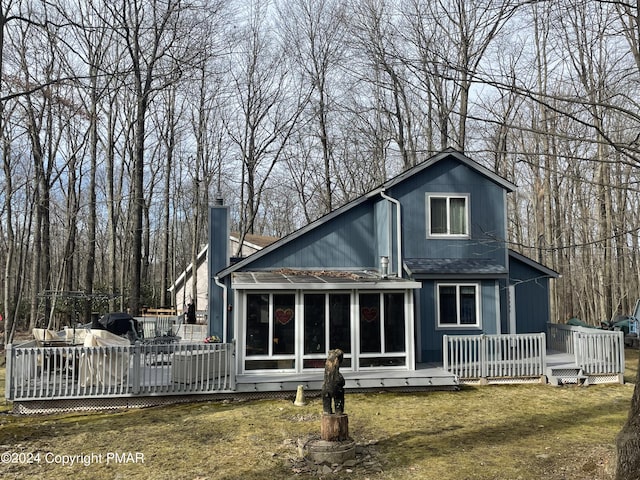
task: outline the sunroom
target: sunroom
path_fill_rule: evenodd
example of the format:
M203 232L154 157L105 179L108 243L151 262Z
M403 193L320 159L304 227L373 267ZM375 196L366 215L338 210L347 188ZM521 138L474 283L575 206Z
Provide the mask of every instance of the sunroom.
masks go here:
M278 271L236 272L231 275L234 294L234 323L237 342L237 371L238 375L317 373L322 369L329 350L339 348L345 353L341 372L365 372L380 369L415 370L414 321L414 289L420 288L420 283L395 277L385 279L375 272L313 271L282 270Z

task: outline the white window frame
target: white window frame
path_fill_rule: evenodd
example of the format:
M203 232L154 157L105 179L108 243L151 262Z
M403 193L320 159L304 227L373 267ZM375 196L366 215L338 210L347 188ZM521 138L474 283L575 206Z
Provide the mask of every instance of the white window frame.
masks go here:
M300 306L300 329L302 334L298 344L300 350L299 355L301 358L300 363L302 371L314 370L314 367L304 367L304 360L325 360L330 349L330 295L349 295L350 310L353 306L354 291L350 290L337 290L333 291L315 290L299 290L300 298L299 302ZM325 351L318 353L304 353L304 338L307 334L304 323L304 296L308 294L324 295L324 333ZM344 357L349 359L353 362L354 339L353 338L354 332L353 323L354 325L353 312L349 311L350 342L349 346L352 351L344 353ZM342 369L348 371L352 370L354 366L348 367L342 367ZM324 368L324 364L323 366L318 368Z
M350 294L350 304L351 352L345 356L351 357L351 367L342 366L345 371L374 370L378 368L401 370L415 370L414 321L414 285L411 288L379 288L374 290L364 289L297 289L293 291L285 288L267 290L262 288L236 289L234 293L237 306L234 310L234 324L237 332L238 346L236 361L237 372L243 374L269 375L280 373L300 373L316 371L320 368L304 367L304 360L313 358L326 359L326 354L304 354L304 295L308 293L325 293L325 303L331 294ZM382 293L402 293L404 300L405 330L405 352L372 353L364 355L360 353L359 293L378 293L382 299ZM273 336L273 295L278 293L295 294L295 327L296 349L295 355L274 355L271 340ZM264 294L269 296L269 328L270 346L268 354L248 355L246 349L248 295ZM392 358L397 357L405 357L404 366L360 367L360 358L375 357L381 356ZM295 368L263 368L247 369L246 361L275 360L291 360L295 361Z
M426 193L426 222L427 238L445 238L466 239L470 238L470 194L450 193ZM446 199L446 218L447 222L446 233L433 233L431 230L431 199ZM450 205L451 199L465 199L465 232L461 234L455 234L451 233L451 210Z
M436 283L435 287L437 326L438 329L482 329L481 312L481 284L472 282L458 283L443 283ZM457 323L441 323L440 287L456 287L456 315ZM473 287L475 291L475 302L476 322L473 324L461 324L460 321L461 316L460 311L460 291L462 287Z
M248 370L243 362L250 361L273 360L294 360L294 366L297 362L296 355L299 328L297 319L298 311L298 301L296 291L257 291L259 290L247 292L244 296L243 303L244 317L246 317L248 305L248 295L268 295L268 352L263 354L249 355L246 351L247 343L246 339L247 329L246 321L243 327L242 337L243 359L242 370L247 372L278 371L293 371L297 368L281 368ZM280 354L274 353L273 344L275 327L274 322L274 295L294 295L294 353Z
M360 358L367 358L383 356L398 357L405 357L407 352L407 340L406 336L407 324L407 299L406 292L402 291L360 290L357 296L357 312L355 320L360 326L360 294L373 294L378 296L378 307L380 316L379 325L380 350L376 352L361 352L360 337L361 331L359 331L358 338L358 354ZM385 325L387 313L384 307L384 295L389 293L402 295L404 307L403 311L404 317L405 334L404 345L404 350L393 352L386 352L386 336Z

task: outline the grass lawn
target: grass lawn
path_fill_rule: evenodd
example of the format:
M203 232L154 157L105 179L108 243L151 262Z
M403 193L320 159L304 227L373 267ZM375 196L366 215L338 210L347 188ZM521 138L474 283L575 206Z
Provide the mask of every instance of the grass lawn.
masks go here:
M351 437L365 448L366 459L354 467L335 472L321 472L299 469L298 444L319 435L321 404L319 398L308 398L308 406L294 407L292 398L236 402L209 402L106 413L23 416L0 412L0 453L33 454L34 464L0 462L0 476L5 479L76 479L229 479L258 480L323 478L347 480L384 479L528 479L575 480L613 479L615 464L615 438L626 418L634 385L622 385L549 387L541 385L466 387L458 392L392 393L348 394L346 400ZM639 352L628 350L626 381L634 382ZM84 455L87 464L62 465L63 458ZM117 463L112 453L132 455L118 458L139 463Z

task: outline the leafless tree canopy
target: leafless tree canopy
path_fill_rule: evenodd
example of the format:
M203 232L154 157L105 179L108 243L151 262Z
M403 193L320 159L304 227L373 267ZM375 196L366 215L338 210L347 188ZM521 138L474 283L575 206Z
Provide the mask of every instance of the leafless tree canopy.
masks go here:
M629 312L639 296L640 14L638 3L577 0L531 2L518 0L313 0L309 1L147 0L3 0L0 9L0 151L2 159L0 206L1 310L7 343L14 329L86 320L91 311L176 305L167 293L168 284L194 259L207 240L207 205L220 195L231 206L233 229L244 234L286 235L448 146L456 147L520 187L509 198L509 246L562 273L553 286L553 317L560 322L574 315L595 324L620 312ZM46 291L83 292L65 297L42 295Z

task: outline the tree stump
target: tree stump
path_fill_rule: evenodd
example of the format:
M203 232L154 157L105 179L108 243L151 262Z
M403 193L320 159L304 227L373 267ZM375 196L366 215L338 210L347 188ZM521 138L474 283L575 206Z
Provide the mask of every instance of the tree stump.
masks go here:
M341 441L349 440L348 417L346 414L323 414L321 420L321 440L336 442Z

